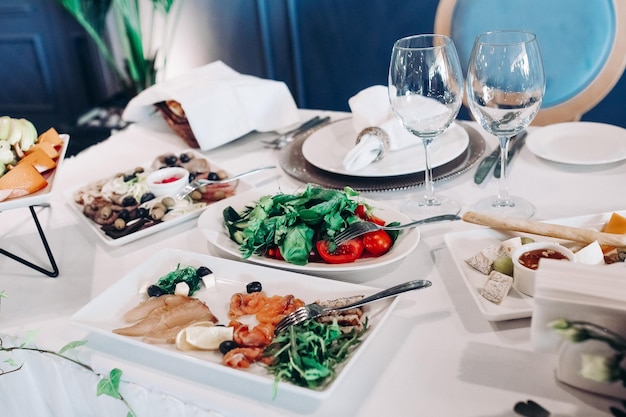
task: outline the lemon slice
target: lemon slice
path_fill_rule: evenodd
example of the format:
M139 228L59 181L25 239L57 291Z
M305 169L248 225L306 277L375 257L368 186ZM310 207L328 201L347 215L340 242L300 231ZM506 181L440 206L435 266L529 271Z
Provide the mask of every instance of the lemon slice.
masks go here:
M204 350L216 350L223 341L232 340L233 336L233 327L216 326L211 322L201 322L189 326L179 332L176 338L176 347L181 350L191 350L195 349Z

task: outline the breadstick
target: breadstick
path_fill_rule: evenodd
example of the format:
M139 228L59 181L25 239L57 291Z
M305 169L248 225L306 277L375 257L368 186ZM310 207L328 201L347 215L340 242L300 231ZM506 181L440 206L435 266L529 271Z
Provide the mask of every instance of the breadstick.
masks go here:
M462 219L467 222L491 227L496 229L522 232L579 242L590 243L597 241L601 245L608 245L618 247L626 247L626 234L618 234L598 232L594 230L539 222L517 218L488 215L470 211L463 214Z

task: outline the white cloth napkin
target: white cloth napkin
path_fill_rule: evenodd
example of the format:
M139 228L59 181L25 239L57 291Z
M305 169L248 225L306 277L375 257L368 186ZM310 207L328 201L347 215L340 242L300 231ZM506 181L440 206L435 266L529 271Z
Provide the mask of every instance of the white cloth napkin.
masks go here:
M294 124L300 121L296 104L285 83L241 74L235 71L219 60L169 80L157 84L143 91L130 101L123 114L123 118L128 121L139 121L150 117L155 111L154 104L166 100L175 100L181 104L198 144L202 150L208 150L222 145L253 131L265 132L280 129Z

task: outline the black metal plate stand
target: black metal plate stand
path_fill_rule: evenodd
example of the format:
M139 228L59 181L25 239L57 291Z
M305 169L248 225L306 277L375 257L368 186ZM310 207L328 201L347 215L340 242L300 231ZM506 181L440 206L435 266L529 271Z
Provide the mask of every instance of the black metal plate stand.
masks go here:
M52 270L47 270L24 259L1 248L0 249L0 253L49 277L57 277L59 274L59 270L53 255L39 221L33 206L29 206L30 211L38 231L40 238L52 267Z

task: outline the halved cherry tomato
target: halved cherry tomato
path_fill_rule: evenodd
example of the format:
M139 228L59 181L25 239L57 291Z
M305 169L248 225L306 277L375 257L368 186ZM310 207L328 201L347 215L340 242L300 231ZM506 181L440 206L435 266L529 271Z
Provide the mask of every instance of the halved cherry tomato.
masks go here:
M365 251L372 255L376 257L383 255L389 251L393 243L391 236L387 232L383 230L380 230L372 232L363 235L363 243Z
M363 204L358 204L356 209L355 210L355 214L361 219L375 223L379 225L385 225L385 221L376 216L375 216L370 213L368 213L367 207Z
M266 253L266 257L279 260L284 260L284 259L278 247L271 247L267 249Z
M347 263L353 262L361 256L364 249L364 245L361 238L357 238L348 241L336 247L334 252L329 252L329 242L325 240L321 240L316 243L317 252L325 262L334 264Z

